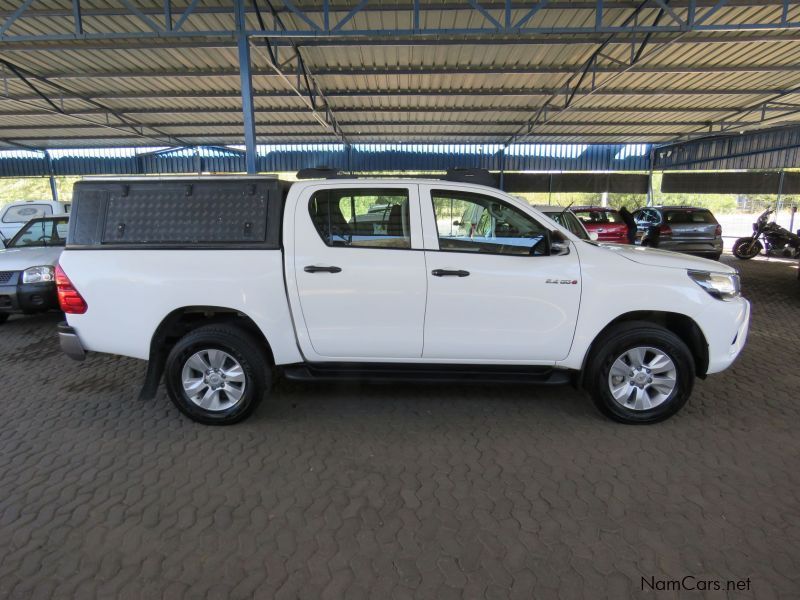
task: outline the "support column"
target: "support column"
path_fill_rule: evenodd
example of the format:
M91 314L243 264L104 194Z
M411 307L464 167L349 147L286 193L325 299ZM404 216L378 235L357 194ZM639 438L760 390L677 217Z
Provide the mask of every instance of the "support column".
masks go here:
M500 163L499 184L499 188L505 192L505 180L504 182L505 176L505 148L501 148L500 153Z
M649 154L648 185L647 191L646 206L652 206L654 203L654 195L652 182L653 178L653 172L655 157L655 149L651 146Z
M45 156L46 163L49 176L49 181L51 192L51 197L53 201L58 201L58 195L57 182L54 176L54 172L52 166L51 158L49 152L45 150L44 152Z
M257 174L257 157L255 124L252 83L249 40L246 34L245 9L244 0L235 0L236 23L241 89L242 106L246 155L246 170L248 174Z

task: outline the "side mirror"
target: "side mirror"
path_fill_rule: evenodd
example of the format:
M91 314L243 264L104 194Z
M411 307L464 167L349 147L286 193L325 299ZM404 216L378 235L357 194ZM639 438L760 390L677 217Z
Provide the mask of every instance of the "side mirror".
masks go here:
M599 234L596 232L588 232L589 236L589 240L597 242L599 238Z
M549 256L559 256L568 255L570 252L570 245L569 240L564 237L560 232L554 231L549 233Z

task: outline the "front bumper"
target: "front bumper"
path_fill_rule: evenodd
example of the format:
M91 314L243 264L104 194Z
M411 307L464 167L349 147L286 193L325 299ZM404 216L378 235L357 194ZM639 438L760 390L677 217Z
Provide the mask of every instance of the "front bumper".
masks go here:
M69 357L78 361L83 361L86 356L86 352L75 330L65 322L61 322L57 327L61 349Z
M689 241L680 241L666 240L661 242L656 246L660 249L704 257L715 257L723 252L723 242L721 238L705 242Z
M745 344L748 336L751 312L751 304L742 297L733 302L721 302L717 307L718 315L723 316L727 313L732 317L734 325L725 333L721 333L714 336L709 336L709 362L707 373L711 374L719 372L729 367L739 355Z
M21 283L21 274L18 273L4 285L0 285L0 312L9 313L31 313L42 312L59 308L56 287L53 282L28 284Z

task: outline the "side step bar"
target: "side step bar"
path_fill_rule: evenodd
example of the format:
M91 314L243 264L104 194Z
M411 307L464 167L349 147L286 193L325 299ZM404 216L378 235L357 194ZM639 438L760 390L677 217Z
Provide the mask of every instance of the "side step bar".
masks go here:
M448 382L512 383L555 385L571 383L573 371L544 366L473 365L455 364L406 364L384 363L300 363L282 366L283 375L290 381L358 381L370 383L397 382L414 382L425 383Z

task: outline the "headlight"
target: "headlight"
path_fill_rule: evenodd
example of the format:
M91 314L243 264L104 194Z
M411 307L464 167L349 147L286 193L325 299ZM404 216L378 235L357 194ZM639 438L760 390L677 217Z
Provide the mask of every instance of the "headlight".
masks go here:
M699 271L687 271L690 278L712 296L721 300L727 300L740 296L740 279L738 274L728 274L714 273Z
M22 281L24 284L33 283L52 282L55 280L54 273L54 267L50 266L37 266L26 269L23 273Z

